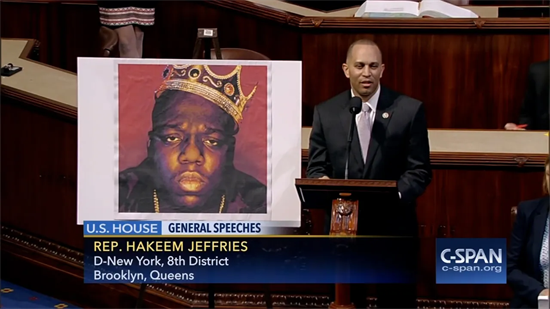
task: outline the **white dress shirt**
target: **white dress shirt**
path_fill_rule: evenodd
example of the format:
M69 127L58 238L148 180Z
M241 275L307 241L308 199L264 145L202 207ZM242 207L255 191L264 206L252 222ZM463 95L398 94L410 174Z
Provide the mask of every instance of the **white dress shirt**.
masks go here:
M376 110L380 94L380 86L378 86L378 88L374 94L370 99L369 101L365 102L363 102L362 112L364 112L368 111L368 106L372 110L370 114L371 118L371 124L375 124L374 123L376 112ZM357 116L356 114L356 124L359 119L360 115L359 113ZM351 90L351 97L355 97L353 90ZM371 131L372 133L372 129L371 127Z

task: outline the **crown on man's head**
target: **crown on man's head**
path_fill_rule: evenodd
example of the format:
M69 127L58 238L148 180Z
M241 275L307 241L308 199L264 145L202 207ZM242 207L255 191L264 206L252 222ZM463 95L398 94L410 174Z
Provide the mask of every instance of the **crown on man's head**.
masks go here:
M241 87L240 75L242 66L238 64L231 73L224 75L219 75L215 73L206 65L168 65L163 72L164 81L156 93L156 99L166 90L173 90L186 92L201 96L217 105L234 118L236 123L240 123L243 118L242 113L247 103L255 93L257 86L247 95L244 94Z

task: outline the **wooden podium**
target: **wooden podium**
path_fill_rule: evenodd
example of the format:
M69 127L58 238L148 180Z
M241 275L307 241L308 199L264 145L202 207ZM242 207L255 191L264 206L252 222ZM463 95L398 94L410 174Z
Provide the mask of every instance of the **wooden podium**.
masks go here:
M302 208L311 209L320 208L328 210L331 204L330 235L345 236L356 236L358 230L359 204L365 211L365 215L367 215L369 200L385 201L392 203L399 201L396 181L361 180L325 179L296 179L295 184L302 204ZM328 307L331 309L351 309L356 307L351 301L350 288L350 284L345 284L337 283L335 286L335 301Z

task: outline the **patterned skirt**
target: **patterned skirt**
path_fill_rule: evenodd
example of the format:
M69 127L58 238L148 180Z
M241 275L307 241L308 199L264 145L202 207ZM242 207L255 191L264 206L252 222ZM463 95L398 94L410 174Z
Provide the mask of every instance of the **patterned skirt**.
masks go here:
M154 25L155 17L155 6L153 1L98 1L100 22L102 25L110 27L118 27L130 25L149 26Z

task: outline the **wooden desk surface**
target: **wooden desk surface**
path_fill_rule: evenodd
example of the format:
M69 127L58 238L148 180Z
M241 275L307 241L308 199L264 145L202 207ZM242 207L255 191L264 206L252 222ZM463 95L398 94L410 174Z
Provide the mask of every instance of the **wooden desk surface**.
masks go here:
M548 132L540 131L516 131L494 130L460 130L430 129L429 134L431 153L452 153L517 154L549 155L549 139ZM308 143L311 127L302 127L302 149L308 149Z
M21 66L24 70L9 77L2 76L2 86L14 91L18 92L22 95L29 95L43 99L47 101L65 105L75 108L77 107L77 77L74 73L56 68L28 59L28 56L32 50L34 44L34 40L20 39L9 39L1 38L1 66L11 63L15 66Z

